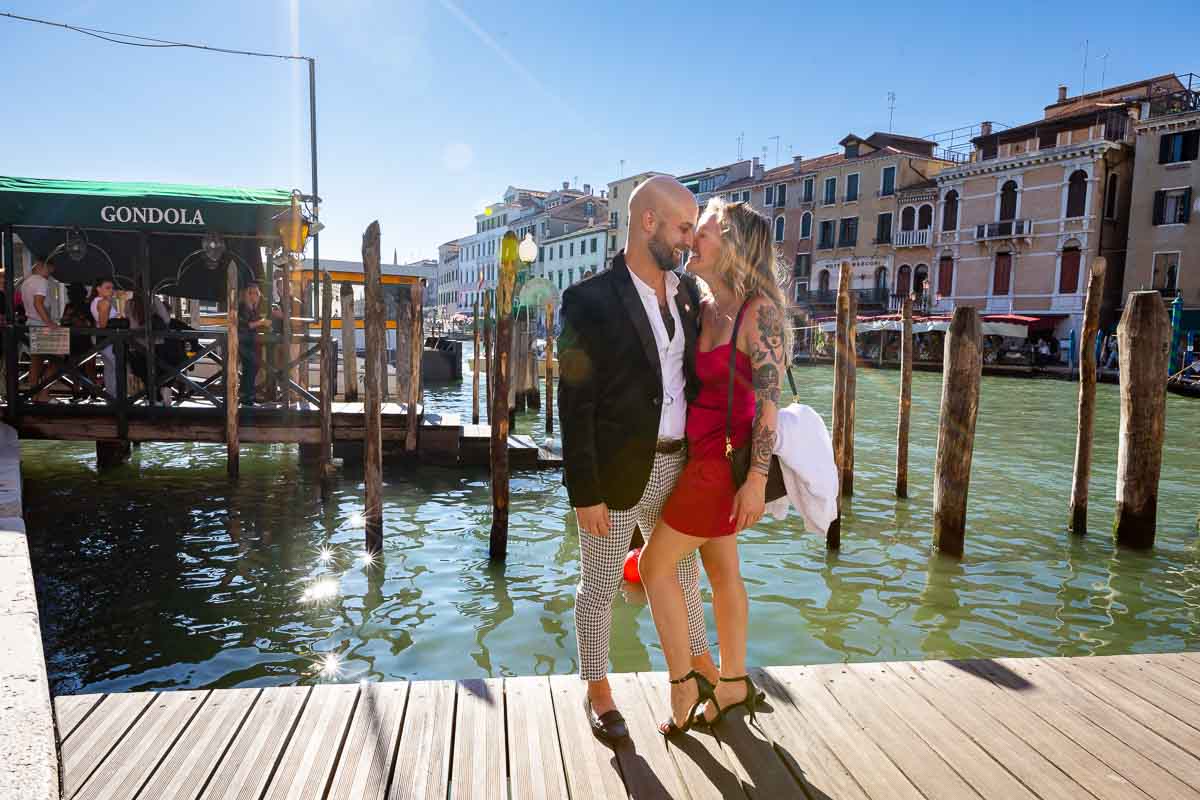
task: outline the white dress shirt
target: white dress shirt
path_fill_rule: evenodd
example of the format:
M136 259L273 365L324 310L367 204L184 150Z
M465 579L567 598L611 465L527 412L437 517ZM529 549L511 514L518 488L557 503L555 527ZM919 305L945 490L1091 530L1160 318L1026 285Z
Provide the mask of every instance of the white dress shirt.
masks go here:
M684 373L685 335L675 299L679 288L679 276L673 272L665 272L667 306L674 322L675 336L669 337L663 320L655 290L630 270L630 275L644 307L657 346L663 384L663 398L661 408L658 434L659 438L674 439L684 438L686 423L686 383Z

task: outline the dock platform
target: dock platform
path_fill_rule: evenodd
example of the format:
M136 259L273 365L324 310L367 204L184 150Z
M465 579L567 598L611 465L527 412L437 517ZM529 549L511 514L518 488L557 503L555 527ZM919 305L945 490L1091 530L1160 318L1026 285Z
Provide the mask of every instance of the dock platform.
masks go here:
M614 693L632 731L629 742L612 749L591 737L582 712L584 685L576 676L320 685L277 688L65 696L54 700L63 766L64 797L92 800L258 798L314 800L597 798L893 799L1072 798L1181 800L1200 797L1200 653L1103 657L873 663L765 668L752 673L769 698L752 725L739 710L709 732L697 731L667 742L654 727L668 712L668 687L663 673L611 675Z

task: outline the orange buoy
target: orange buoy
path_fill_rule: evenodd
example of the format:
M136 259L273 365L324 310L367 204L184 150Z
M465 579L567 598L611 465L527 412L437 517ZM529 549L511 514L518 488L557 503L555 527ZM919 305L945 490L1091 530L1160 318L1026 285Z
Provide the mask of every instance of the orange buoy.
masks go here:
M641 583L639 565L639 559L642 548L636 548L629 551L624 562L623 572L623 576L626 581L633 583Z

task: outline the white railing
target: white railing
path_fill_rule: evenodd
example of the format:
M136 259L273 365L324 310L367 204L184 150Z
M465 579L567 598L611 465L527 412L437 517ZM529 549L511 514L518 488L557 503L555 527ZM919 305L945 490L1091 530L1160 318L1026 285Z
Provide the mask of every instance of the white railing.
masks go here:
M1078 294L1070 294L1066 295L1056 295L1051 298L1051 310L1055 311L1072 312L1082 311L1083 307L1084 296Z
M930 229L922 229L924 230L903 231L899 231L894 234L894 247L912 247L927 246L929 242Z
M1030 221L1017 219L976 225L976 240L1000 239L1028 236L1032 233Z
M998 296L988 298L986 312L992 314L1007 314L1012 312L1012 300L1011 296Z

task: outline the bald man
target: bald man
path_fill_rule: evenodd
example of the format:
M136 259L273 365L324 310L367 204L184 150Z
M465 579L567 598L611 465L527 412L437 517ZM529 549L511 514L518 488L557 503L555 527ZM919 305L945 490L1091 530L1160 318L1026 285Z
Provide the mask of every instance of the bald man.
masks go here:
M699 388L693 368L700 310L699 291L692 277L676 271L691 246L698 207L692 193L669 176L657 176L640 185L630 197L628 246L614 257L611 268L567 289L563 298L560 350L561 380L559 402L564 464L563 480L576 513L580 540L581 577L577 588L575 616L581 679L589 681L584 710L594 734L613 743L628 736L626 724L612 697L607 677L613 604L635 525L649 537L686 461L686 404ZM717 672L708 651L695 555L679 562L679 579L685 595L694 667L715 680Z

